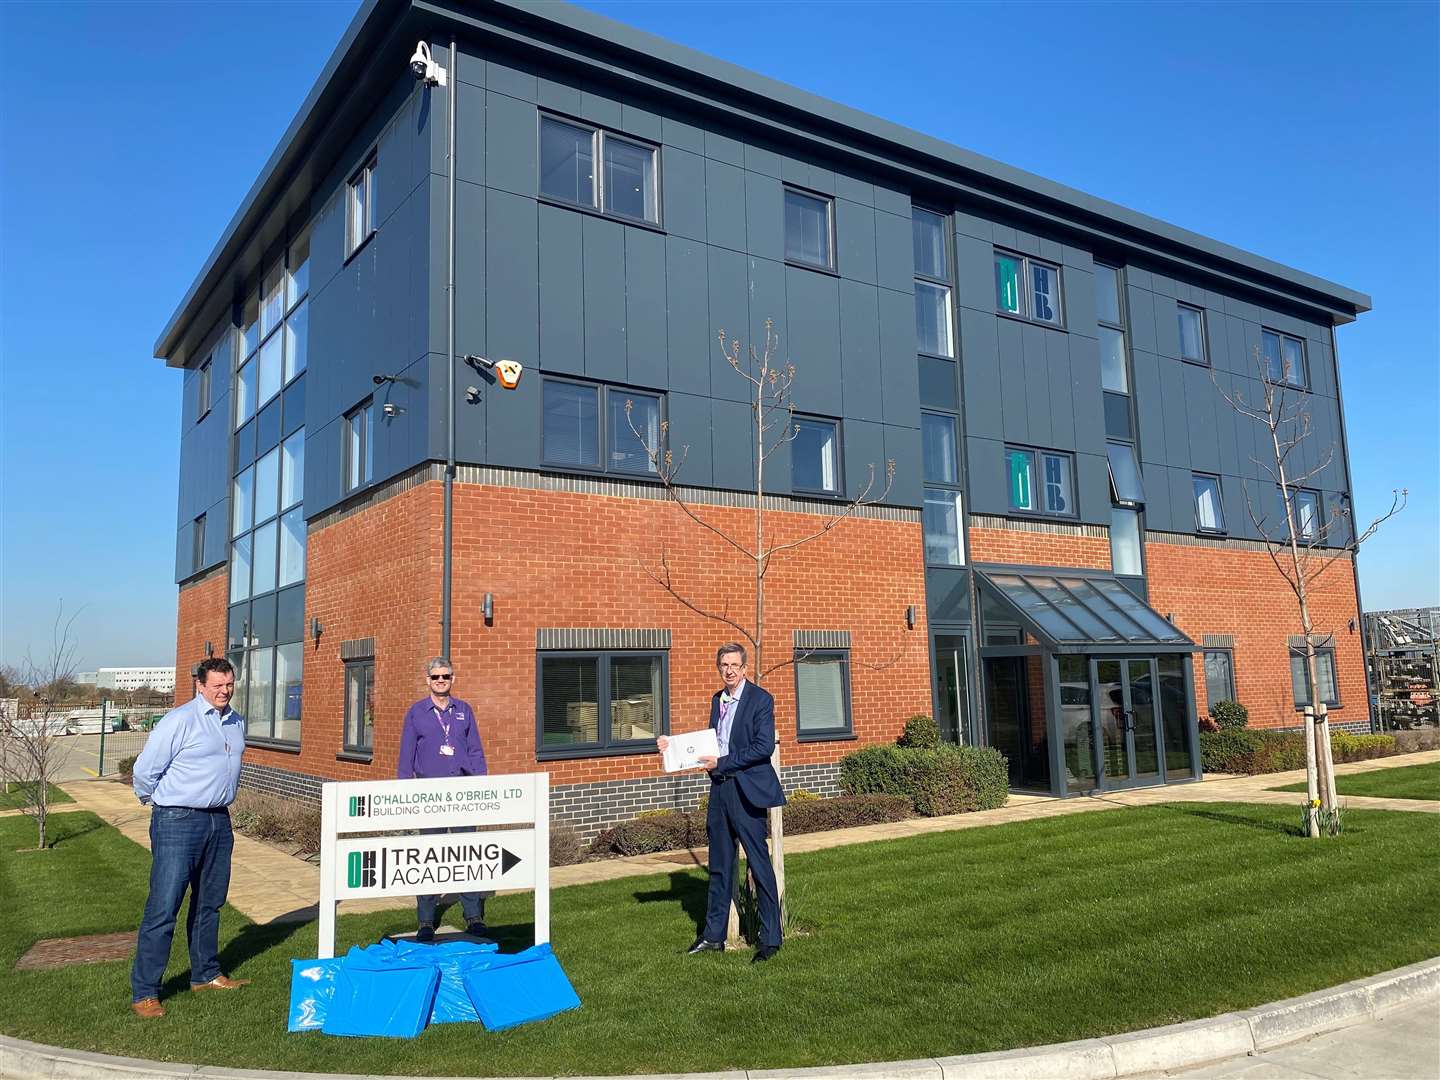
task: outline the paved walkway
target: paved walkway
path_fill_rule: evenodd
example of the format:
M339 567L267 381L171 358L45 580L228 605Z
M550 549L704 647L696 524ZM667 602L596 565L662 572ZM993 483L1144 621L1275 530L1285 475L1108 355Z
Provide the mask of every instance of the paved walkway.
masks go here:
M902 821L786 837L786 854L795 854L860 843L1116 808L1172 802L1240 802L1298 806L1297 793L1268 790L1304 779L1304 770L1253 777L1211 776L1200 782L1065 799L1013 794L1004 808L936 818L911 818ZM319 867L279 848L236 834L228 903L257 923L315 919L319 884ZM77 801L52 808L55 813L79 809L93 812L148 849L149 809L138 804L129 787L114 781L74 781L61 786ZM697 850L612 859L552 869L552 888L705 867L706 852ZM1413 754L1337 765L1337 776L1410 765L1440 762L1440 749ZM1340 796L1346 807L1440 814L1440 800L1429 801ZM414 901L407 897L341 902L342 914L409 908Z

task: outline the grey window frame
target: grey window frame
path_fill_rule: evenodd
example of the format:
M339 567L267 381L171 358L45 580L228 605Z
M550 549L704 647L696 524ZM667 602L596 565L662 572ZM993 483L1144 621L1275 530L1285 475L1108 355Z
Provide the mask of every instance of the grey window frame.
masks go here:
M794 451L796 440L793 436L790 440L791 461L790 478L792 491L807 495L829 498L842 497L845 491L844 462L842 435L842 421L836 418L807 414L793 413L791 419L791 423L800 422L828 425L834 430L834 460L835 487L832 489L808 487L796 484Z
M1141 508L1112 505L1109 535L1111 551L1112 569L1117 577L1143 577L1145 573L1144 528ZM1118 537L1121 533L1115 527L1115 514L1129 514L1134 516L1136 525L1136 552L1139 563L1139 574L1134 574L1120 571L1116 566L1115 556Z
M342 442L341 466L342 470L342 493L346 495L363 489L373 483L373 455L374 399L372 395L344 414L341 434ZM362 421L360 428L360 443L355 471L357 481L351 485L351 460L350 456L351 436L357 421Z
M1334 691L1334 698L1323 702L1329 710L1343 707L1340 690L1340 683L1335 655L1334 644L1315 647L1317 665L1322 654L1328 654ZM1291 662L1292 694L1295 710L1301 710L1308 704L1302 697L1302 692L1308 696L1308 686L1303 682L1296 682L1294 665L1293 661L1297 658L1304 658L1305 648L1301 646L1291 646L1288 650L1288 658ZM1320 680L1317 666L1317 681Z
M1307 391L1311 388L1308 367L1308 350L1304 339L1293 334L1289 334L1261 325L1262 362L1264 358L1263 351L1264 338L1267 334L1275 336L1279 342L1282 371L1282 379L1272 379L1267 366L1262 375L1266 381L1274 385ZM1284 379L1284 347L1287 340L1297 343L1300 349L1300 370L1298 374L1299 382L1292 379Z
M1300 522L1299 506L1301 499L1307 497L1314 500L1315 510L1314 518L1315 526L1310 532L1301 528L1296 538L1301 541L1319 541L1324 524L1321 519L1324 504L1322 496L1318 490L1292 486L1289 490L1293 493L1292 509L1298 526ZM1281 511L1285 512L1285 489L1277 488L1281 501ZM1285 534L1289 539L1289 518L1287 514L1284 522L1286 527Z
M1177 301L1177 353L1182 361L1199 365L1209 367L1206 315L1205 308L1181 301ZM1187 311L1195 313L1198 319L1198 335L1200 347L1200 356L1196 357L1186 356L1184 352L1184 337L1180 330L1181 314Z
M358 722L363 718L353 716L351 712L351 700L350 689L352 676L357 673L363 677L365 672L369 671L369 680L373 696L375 683L375 658L371 656L344 660L343 696L344 724L342 734L342 748L348 754L373 754L373 746L374 716L372 716L372 745L366 745L351 737L364 726Z
M378 168L378 149L371 149L360 167L353 172L347 181L346 196L346 261L364 246L377 230L374 201L375 185L375 174ZM356 193L363 184L365 197L365 220L360 226L361 234L357 235L355 216ZM282 284L282 309L285 305Z
M537 123L537 171L536 192L539 200L600 215L619 221L661 228L663 208L660 146L646 140L618 133L598 125L550 111L539 111ZM594 203L575 201L540 190L539 156L544 124L548 120L572 128L590 131L592 140L593 181ZM637 217L610 208L605 179L605 144L610 138L650 152L654 184L653 203L655 210L655 218Z
M837 274L835 197L790 184L783 184L782 199L781 237L784 262L788 265L833 274ZM819 263L791 254L788 249L787 238L788 233L785 223L785 197L792 193L824 204L826 211L826 242L828 262Z
M670 735L670 681L669 652L665 649L595 649L589 650L537 650L535 674L535 738L536 756L538 761L623 756L658 752L654 738L618 741L609 738L612 727L610 664L614 657L629 659L658 658L660 665L660 701L657 711L657 735ZM544 723L544 665L546 660L594 659L596 663L597 742L588 744L571 744L561 748L543 745Z
M1217 701L1236 701L1236 691L1234 653L1234 648L1207 647L1202 650L1202 670L1206 687L1207 702L1208 706L1213 707ZM1228 696L1217 698L1210 694L1209 677L1209 659L1212 654L1225 656L1227 666L1226 677L1228 684Z
M196 423L204 419L210 412L213 404L211 395L212 387L212 369L213 353L198 366L196 378Z
M1000 307L998 295L994 297L995 314L1005 317L1024 320L1038 325L1060 330L1067 330L1064 274L1061 266L1048 260L1024 255L1011 249L997 246L993 248L992 265L992 279L995 259L1003 255L1018 260L1021 265L1021 312L1010 312ZM1035 315L1033 309L1033 280L1032 269L1033 265L1040 265L1054 272L1056 283L1055 299L1056 307L1056 320L1046 320Z
M1067 520L1075 519L1079 516L1075 466L1075 455L1071 452L1028 446L1020 444L1004 443L1003 447L1004 473L1009 515ZM1043 485L1041 470L1041 456L1048 456L1063 459L1066 463L1069 479L1069 489L1074 507L1071 511L1054 511L1043 509L1026 509L1017 507L1010 503L1011 491L1009 480L1009 459L1012 452L1022 452L1030 454L1032 465L1032 477ZM1037 507L1044 504L1044 498L1037 500ZM1036 488L1036 494L1040 494L1042 488Z
M921 412L922 448L922 499L926 499L931 491L939 492L960 500L957 510L957 543L960 561L956 563L935 562L930 559L930 547L924 535L924 505L922 501L922 541L926 566L952 568L968 566L967 535L965 516L965 493L963 483L963 468L959 414L946 410L923 408ZM934 480L925 476L923 431L926 415L949 421L954 437L954 481Z
M795 720L796 742L803 743L855 739L852 704L850 649L795 649L793 655L795 698ZM844 721L843 726L802 731L801 727L800 664L820 662L836 662L840 665Z
M1194 471L1192 475L1192 507L1195 518L1195 530L1197 534L1208 535L1228 535L1223 496L1223 484L1220 476L1216 474ZM1219 523L1217 528L1202 527L1200 511L1200 494L1195 484L1200 480L1212 481L1215 487L1219 512Z
M539 459L543 468L598 475L605 475L645 482L662 482L659 474L648 472L635 472L611 467L609 463L612 449L609 419L610 395L615 392L630 398L640 396L656 399L658 404L660 439L659 453L662 461L667 443L667 392L621 386L563 376L545 375L542 379ZM596 424L597 462L595 466L555 461L547 456L543 404L544 387L550 383L576 386L596 391L597 413Z
M207 513L201 513L192 521L192 572L200 570L204 565L205 534L206 530Z
M1142 468L1133 442L1112 439L1107 441L1107 471L1110 481L1113 506L1128 509L1142 509L1145 503ZM1115 470L1109 454L1112 448L1123 451L1128 454L1131 462L1134 466L1136 482L1138 490L1134 493L1137 497L1122 496L1115 475Z

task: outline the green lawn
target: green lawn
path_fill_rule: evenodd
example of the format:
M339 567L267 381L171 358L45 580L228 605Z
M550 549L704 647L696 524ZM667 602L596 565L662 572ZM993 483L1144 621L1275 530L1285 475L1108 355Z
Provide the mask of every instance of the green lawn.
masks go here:
M1422 800L1440 800L1440 762L1383 769L1361 773L1336 776L1336 791L1340 795ZM1273 789L1279 791L1304 792L1307 785L1303 782Z
M15 784L7 791L4 785L0 785L0 810L18 809L27 805L26 798L28 791L34 788L34 783ZM48 803L52 805L64 803L74 803L73 799L61 789L52 784L48 788Z
M704 906L704 877L698 870L557 890L552 897L555 948L584 1003L580 1010L497 1035L470 1024L430 1028L415 1042L286 1034L290 958L315 955L316 926L255 927L227 908L222 924L223 966L256 984L235 994L188 995L183 942L177 937L163 1021L144 1023L129 1016L128 964L121 962L43 972L12 972L13 961L37 938L133 929L145 895L148 855L86 812L56 816L57 846L49 853L14 854L29 822L0 819L0 973L0 1029L22 1038L132 1056L267 1069L414 1074L592 1074L802 1066L966 1053L1069 1040L1211 1015L1299 994L1440 955L1440 832L1427 817L1397 812L1351 811L1342 838L1314 842L1298 837L1294 808L1198 804L1100 811L792 856L788 866L795 914L814 931L789 941L776 961L752 967L747 953L685 957ZM490 913L506 949L528 945L530 897L522 895L493 900ZM340 918L340 948L413 927L408 912Z

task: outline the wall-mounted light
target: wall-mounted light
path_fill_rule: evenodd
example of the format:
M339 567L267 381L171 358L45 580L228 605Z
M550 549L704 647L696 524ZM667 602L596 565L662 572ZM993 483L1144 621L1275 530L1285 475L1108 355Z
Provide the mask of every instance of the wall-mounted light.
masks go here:
M907 628L913 630L916 624L916 609L915 605L910 605L906 607L905 617Z
M479 388L472 385L466 387L464 391L467 403L472 404L479 403L481 396Z
M1351 634L1356 633L1356 622L1354 618L1348 619L1348 629Z
M312 617L311 626L311 632L312 638L317 644L323 632L323 626L318 617Z
M212 641L208 640L205 643L204 648L205 654L207 658L213 658L214 653Z
M488 626L493 625L494 611L494 599L492 593L487 592L484 595L482 603L482 614L484 622Z

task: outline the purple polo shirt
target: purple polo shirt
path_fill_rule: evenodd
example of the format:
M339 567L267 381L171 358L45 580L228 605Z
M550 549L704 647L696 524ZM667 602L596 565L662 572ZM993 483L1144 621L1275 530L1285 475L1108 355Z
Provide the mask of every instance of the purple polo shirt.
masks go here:
M447 707L441 711L428 696L410 707L404 719L397 769L397 778L432 778L465 775L484 775L487 771L486 760L472 708L465 702L452 697ZM453 754L441 753L444 746L453 747Z

